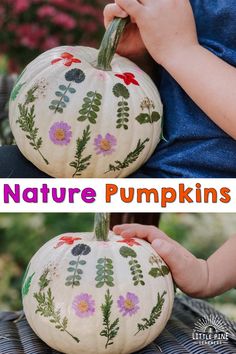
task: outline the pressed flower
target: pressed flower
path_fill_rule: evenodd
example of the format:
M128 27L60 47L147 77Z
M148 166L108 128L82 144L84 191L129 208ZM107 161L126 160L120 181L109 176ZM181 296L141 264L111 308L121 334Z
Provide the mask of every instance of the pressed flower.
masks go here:
M118 242L125 243L130 246L137 245L142 245L134 239L132 238L125 238L121 240L116 241Z
M71 139L72 135L71 126L69 126L66 122L60 121L61 122L57 122L52 125L49 131L49 136L51 140L54 144L61 145L68 145Z
M104 139L100 133L94 140L94 144L96 153L99 154L108 155L114 152L115 151L114 146L116 146L117 142L116 137L108 133L104 136Z
M58 62L63 61L63 64L66 66L70 66L74 63L80 63L81 61L80 59L76 58L71 54L66 52L65 52L63 53L62 53L60 57L55 59L51 61L51 64L54 64Z
M128 293L124 296L119 296L119 300L118 298L117 303L120 312L121 312L123 316L129 315L130 316L134 315L140 308L138 305L139 304L139 300L138 296L133 293L129 292L126 292Z
M76 245L72 250L71 253L75 256L84 255L88 255L86 254L90 253L91 249L88 245L84 244L80 244Z
M85 80L85 75L83 71L79 69L75 69L77 68L73 69L72 69L68 71L65 75L65 79L70 82L74 81L76 83L80 83Z
M135 76L134 74L129 72L126 72L122 74L115 74L115 76L122 79L126 85L134 84L135 85L139 86L139 84L137 80L136 81Z
M147 97L145 97L142 101L140 105L140 106L143 111L146 107L148 109L152 108L154 109L155 107L154 102Z
M92 296L87 293L81 293L81 294L76 296L72 304L72 308L77 316L82 318L91 316L94 314L95 310L95 302L92 297Z
M65 244L70 245L72 245L75 241L80 240L82 239L79 237L65 236L61 236L63 237L60 237L58 242L54 248L57 248Z

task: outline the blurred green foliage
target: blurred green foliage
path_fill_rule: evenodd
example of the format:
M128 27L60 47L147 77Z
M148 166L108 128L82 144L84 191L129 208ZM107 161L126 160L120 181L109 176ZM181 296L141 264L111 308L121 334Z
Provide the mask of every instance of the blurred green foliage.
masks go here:
M26 268L29 261L35 252L48 240L55 236L65 232L88 231L92 231L94 214L79 213L65 213L35 214L23 213L21 214L0 214L0 310L7 309L17 310L21 308L21 300L20 291L23 273ZM198 257L206 259L211 254L228 238L236 231L236 214L182 214L163 214L161 218L160 228L173 238L179 242ZM236 298L235 289L228 292L209 301L222 311L227 313L231 318L236 318Z
M0 214L0 309L11 309L16 310L21 308L21 300L20 291L23 273L26 268L28 263L35 252L48 240L55 236L65 232L90 231L93 229L93 214L66 214L68 213L56 214L52 213L48 214Z
M5 74L7 73L8 63L7 57L5 55L1 55L0 53L0 76L1 74Z

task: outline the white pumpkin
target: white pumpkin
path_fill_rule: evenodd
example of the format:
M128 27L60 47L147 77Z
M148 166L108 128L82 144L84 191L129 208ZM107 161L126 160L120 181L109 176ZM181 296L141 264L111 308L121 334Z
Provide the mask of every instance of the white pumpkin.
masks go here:
M170 316L173 304L173 282L168 268L163 261L146 241L138 239L131 239L127 240L110 232L108 237L98 230L96 239L94 233L77 233L60 235L47 242L33 257L26 272L22 290L24 312L30 325L37 335L51 347L61 352L69 354L99 354L106 353L114 354L131 353L145 346L155 339L164 328ZM105 219L100 215L100 221Z
M115 20L105 35L99 51L93 48L78 46L73 47L65 46L54 48L42 54L28 65L20 76L11 94L9 110L10 125L17 144L23 155L41 170L54 177L124 177L129 175L137 169L150 157L161 137L162 106L157 88L147 74L129 60L114 53L121 33L124 26L124 20Z

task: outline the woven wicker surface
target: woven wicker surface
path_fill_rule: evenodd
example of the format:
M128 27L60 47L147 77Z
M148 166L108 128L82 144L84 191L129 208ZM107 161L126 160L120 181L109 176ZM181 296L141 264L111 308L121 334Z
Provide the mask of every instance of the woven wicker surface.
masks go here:
M169 354L217 354L236 354L236 323L229 320L212 308L206 301L196 300L186 297L176 297L172 315L165 329L159 337L152 344L135 354L156 354L160 353ZM0 354L61 354L50 348L38 338L30 328L22 312L4 312L0 314ZM197 321L206 316L213 316L221 319L227 329L228 339L225 344L216 344L212 345L195 343L192 338L192 333L194 326Z

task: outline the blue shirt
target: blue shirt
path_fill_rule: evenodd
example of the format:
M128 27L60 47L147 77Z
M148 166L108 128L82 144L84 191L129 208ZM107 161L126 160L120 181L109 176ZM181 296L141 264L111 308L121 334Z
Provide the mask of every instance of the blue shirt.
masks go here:
M159 89L164 108L164 136L166 141L162 140L156 149L153 155L143 167L131 176L134 177L176 177L174 178L189 177L197 178L204 177L219 177L236 178L236 141L230 137L211 120L190 98L170 75L162 68L160 68L160 76ZM198 37L200 44L231 65L236 66L236 0L192 0L191 2L197 27ZM236 98L236 86L235 88L235 100Z

